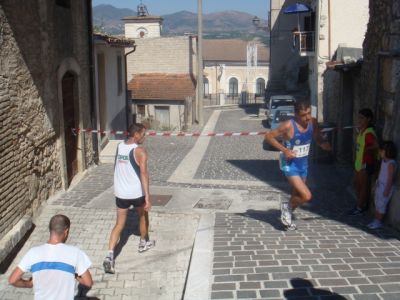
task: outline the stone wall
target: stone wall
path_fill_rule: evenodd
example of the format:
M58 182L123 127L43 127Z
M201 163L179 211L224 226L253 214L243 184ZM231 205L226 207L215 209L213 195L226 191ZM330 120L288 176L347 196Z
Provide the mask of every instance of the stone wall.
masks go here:
M381 139L394 141L400 150L400 122L398 121L400 116L400 59L399 55L400 43L400 2L397 0L384 0L378 1L370 0L370 18L364 44L364 62L362 68L360 82L358 90L358 98L357 105L354 110L355 114L360 107L369 107L375 111L377 130ZM387 221L396 227L400 229L400 176L397 176L396 182L397 192L391 200ZM398 156L397 160L400 161Z
M78 76L80 125L91 127L91 117L88 34L87 11L89 1L71 0L71 8L56 7L54 0L2 0L0 4L0 147L1 154L0 159L0 243L0 262L29 228L23 224L29 224L32 217L43 202L58 191L63 189L62 181L64 170L61 153L64 146L60 138L60 132L64 127L60 123L60 111L58 95L58 68L66 58L73 58L79 66L81 72ZM81 171L93 162L92 136L83 138L84 152ZM21 231L15 230L20 225Z

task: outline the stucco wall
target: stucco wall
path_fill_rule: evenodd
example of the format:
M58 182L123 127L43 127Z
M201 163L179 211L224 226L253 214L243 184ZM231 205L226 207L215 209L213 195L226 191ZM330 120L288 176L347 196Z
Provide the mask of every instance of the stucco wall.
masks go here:
M46 199L63 188L63 180L66 171L62 163L63 146L60 133L64 131L58 96L59 73L62 66L67 66L66 59L74 61L77 66L77 80L79 104L78 117L80 126L90 126L91 122L88 51L87 14L87 1L72 0L70 9L55 6L54 1L14 0L5 0L0 2L0 121L0 146L1 150L0 167L2 171L0 182L0 262L27 230L19 221L29 219ZM93 162L93 152L91 135L80 138L80 172ZM15 231L19 225L22 228L15 237L7 235L11 228Z
M138 23L140 24L134 23L126 23L125 26L125 37L130 38L138 39L141 38L139 34L141 30L145 32L145 34L144 38L149 38L160 37L161 33L161 28L159 23L142 23L144 24Z
M107 107L106 108L106 128L101 128L107 130L127 130L126 109L126 91L125 70L124 55L125 49L111 46L107 44L95 44L95 57L99 54L104 54L105 72L105 83L106 81L105 94ZM122 89L119 93L118 82L118 76L117 57L121 56L121 69ZM96 103L100 103L98 99ZM96 62L96 68L98 63Z
M362 48L362 44L364 40L369 16L368 0L354 0L350 1L346 0L338 0L322 1L320 0L319 13L316 17L320 25L319 54L322 57L327 57L329 54L329 33L331 34L330 43L331 45L330 52L332 56L340 44L345 44L347 47ZM329 11L328 4L330 1L330 13L331 19L329 22Z
M332 59L339 45L350 47L361 48L364 40L369 16L368 0L356 0L352 1L340 0L314 0L311 5L316 13L316 26L315 30L316 55L309 58L309 64L310 72L309 79L312 104L316 106L316 116L319 121L324 121L324 115L323 112L327 110L324 108L323 93L324 89L329 83L322 77L326 69L325 63Z

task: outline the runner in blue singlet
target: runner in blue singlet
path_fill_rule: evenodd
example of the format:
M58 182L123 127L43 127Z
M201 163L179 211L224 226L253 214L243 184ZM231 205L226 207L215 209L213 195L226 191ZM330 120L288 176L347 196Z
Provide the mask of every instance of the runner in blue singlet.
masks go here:
M303 101L296 101L295 106L295 115L294 119L283 122L279 127L266 133L265 140L272 146L281 151L280 156L280 167L292 187L291 199L288 203L281 202L281 222L290 230L296 229L296 225L292 222L292 213L295 208L302 204L311 200L312 195L306 184L306 180L308 167L308 158L312 137L316 140L321 148L330 152L331 147L328 143L324 141L318 128L316 120L311 117L311 108L310 103ZM276 138L282 138L284 142L281 144Z
M307 178L308 160L308 155L313 135L313 124L309 123L307 127L305 132L301 132L298 127L295 120L290 120L292 128L294 129L294 133L293 137L289 140L284 140L284 146L288 149L292 150L296 153L296 157L292 159L287 159L283 153L280 154L280 165L281 169L286 176L299 176L302 178Z

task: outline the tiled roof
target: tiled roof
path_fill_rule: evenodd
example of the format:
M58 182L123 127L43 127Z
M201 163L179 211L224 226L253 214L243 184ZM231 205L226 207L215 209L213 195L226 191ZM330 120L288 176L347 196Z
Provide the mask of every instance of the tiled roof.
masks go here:
M235 39L203 39L203 55L204 61L222 61L243 62L247 62L247 46L248 42L243 40ZM269 48L260 42L257 42L257 50L258 62L269 62L270 56Z
M128 88L132 95L132 99L149 100L185 100L185 97L194 96L195 94L195 82L189 74L176 74L154 73L147 73L143 74L136 74L128 84Z
M133 47L135 43L135 41L131 39L126 38L121 36L114 36L108 35L101 33L93 33L93 37L95 41L102 41L114 46L131 47Z

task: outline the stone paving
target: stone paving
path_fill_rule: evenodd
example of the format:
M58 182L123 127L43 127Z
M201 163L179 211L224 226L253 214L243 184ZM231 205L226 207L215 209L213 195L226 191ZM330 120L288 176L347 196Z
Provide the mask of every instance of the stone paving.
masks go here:
M298 231L285 231L279 221L279 202L289 198L289 191L285 180L279 172L276 160L277 152L263 150L261 137L239 137L211 138L194 178L188 178L186 183L169 182L168 178L178 167L183 159L196 145L197 138L168 137L148 137L145 143L150 156L151 193L172 197L166 206L154 206L150 216L151 236L157 240L156 248L139 255L137 251L138 236L136 214L132 211L121 240L115 275L104 274L101 263L107 249L108 237L115 220L112 185L113 164L103 164L89 169L79 183L48 201L35 221L36 228L5 275L0 275L0 299L32 299L32 290L14 289L6 284L7 276L29 247L47 241L47 222L54 213L68 214L72 221L70 244L76 245L89 254L93 263L92 273L95 281L94 287L89 291L80 291L76 299L200 299L388 299L400 299L400 245L398 233L388 227L375 231L366 230L368 219L364 217L349 218L345 212L355 203L347 188L351 180L351 169L332 165L311 164L308 183L314 195L312 203L295 211ZM252 131L265 130L261 123L251 118L257 111L250 108L242 110L234 109L222 111L215 126L215 131ZM203 185L199 179L208 180Z
M136 214L132 211L129 217L130 221L124 230L118 247L116 251L116 274L104 274L102 262L108 249L108 238L115 221L115 209L90 209L48 205L43 211L35 223L37 227L16 258L6 275L12 270L25 252L31 247L45 242L48 237L48 222L53 214L62 213L70 217L72 225L68 243L77 246L87 253L93 264L90 270L93 276L94 286L89 292L82 294L78 299L147 299L181 299L185 282L190 256L199 219L198 215L158 211L153 211L150 215L150 237L156 240L156 247L144 253L138 254L137 249L139 237ZM6 284L7 276L0 276L0 299L31 299L32 291L28 289L16 289Z

